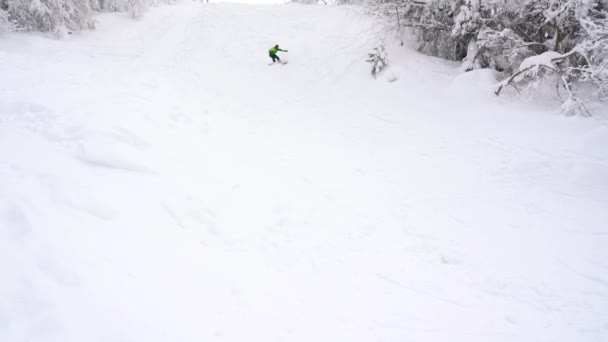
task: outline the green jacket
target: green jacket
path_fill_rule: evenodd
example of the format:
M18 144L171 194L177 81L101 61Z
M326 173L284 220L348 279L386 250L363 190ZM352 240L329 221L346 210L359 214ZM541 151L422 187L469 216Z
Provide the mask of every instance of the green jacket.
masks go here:
M287 50L283 50L279 48L278 48L275 46L274 46L269 49L269 54L273 55L277 53L279 51L287 52Z

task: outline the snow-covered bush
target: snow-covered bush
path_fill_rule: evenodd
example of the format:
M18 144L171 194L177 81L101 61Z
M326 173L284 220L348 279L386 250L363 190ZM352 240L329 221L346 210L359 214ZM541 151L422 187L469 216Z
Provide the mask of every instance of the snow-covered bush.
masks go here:
M372 63L371 74L375 79L379 73L388 66L388 62L387 55L384 45L381 44L380 47L373 48L373 51L368 54L367 62Z
M520 65L518 70L498 85L496 92L498 96L504 87L510 85L516 87L518 90L520 86L525 86L529 88L537 89L540 81L547 77L551 77L558 82L563 82L563 73L561 65L567 61L567 56L558 53L554 51L548 51L540 55L535 55L525 59Z

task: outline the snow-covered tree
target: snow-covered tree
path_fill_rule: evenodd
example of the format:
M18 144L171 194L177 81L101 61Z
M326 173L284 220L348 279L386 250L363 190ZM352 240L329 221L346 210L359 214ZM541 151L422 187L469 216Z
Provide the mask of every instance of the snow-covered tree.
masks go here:
M561 97L564 92L562 111L567 114L589 114L584 99L585 90L593 89L591 96L597 96L598 101L608 101L608 18L594 21L586 17L580 19L584 33L582 41L566 53L562 54L555 51L548 51L540 55L531 56L523 61L516 72L502 82L497 89L496 94L499 95L502 89L508 85L517 86L521 84L528 86L536 84L542 79L551 78L556 82L557 95Z
M608 19L608 0L406 0L380 0L370 8L390 22L391 27L395 25L413 28L419 42L419 50L430 55L462 61L465 70L491 68L503 73L505 80L504 85L526 85L534 87L539 80L549 78L555 82L559 93L567 107L580 109L584 102L580 94L582 89L592 87L599 100L607 100L608 58L607 48L608 34L605 23Z
M59 37L71 31L92 29L96 26L93 16L95 11L110 11L129 12L132 17L139 18L150 6L175 2L175 0L0 0L0 32L11 30L15 27L22 30L53 32Z
M128 3L129 1L128 11L132 18L138 19L142 17L145 11L147 11L151 2L144 0L129 0Z
M13 31L14 27L14 26L11 21L10 23L8 11L4 10L6 9L0 8L0 35L3 34L8 33Z
M455 2L451 2L442 0L430 0L424 7L419 20L419 23L412 25L416 29L419 43L419 50L423 52L435 56L455 60L459 60L465 57L468 45L467 37L465 35L453 36L455 26L453 18L458 15Z
M127 12L129 4L127 0L91 0L97 4L91 6L99 11L116 12Z
M30 30L47 32L52 31L59 34L64 30L75 30L90 29L94 28L94 21L92 17L92 10L88 1L61 0L6 0L6 8L10 18L19 27L23 29Z
M593 84L596 88L595 96L596 94L601 101L608 101L608 18L593 21L584 17L581 21L583 29L585 33L585 39L574 48L577 54L581 56L583 62L572 66L565 70L567 76L585 83Z

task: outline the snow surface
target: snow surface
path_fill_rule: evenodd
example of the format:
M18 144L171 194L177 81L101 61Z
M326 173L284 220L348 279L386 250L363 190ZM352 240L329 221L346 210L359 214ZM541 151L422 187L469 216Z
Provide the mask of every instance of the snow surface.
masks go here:
M17 34L0 40L0 342L216 341L446 341L455 342L608 341L608 130L605 123L594 119L566 118L539 106L519 104L492 95L493 83L486 71L457 76L459 65L424 56L398 45L388 47L391 74L372 80L365 58L377 42L375 23L350 7L211 4L183 1L178 6L155 8L141 21L132 21L124 14L102 14L96 32L77 33L62 42L34 34ZM281 54L289 65L268 67L267 49L277 42L290 52Z

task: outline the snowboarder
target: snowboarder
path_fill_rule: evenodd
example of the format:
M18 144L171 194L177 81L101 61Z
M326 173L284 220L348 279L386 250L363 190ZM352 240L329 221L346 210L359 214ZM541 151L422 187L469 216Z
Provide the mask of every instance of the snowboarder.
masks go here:
M269 49L269 56L272 60L274 64L277 61L284 64L281 60L277 55L276 53L279 51L288 52L288 50L284 50L280 49L278 44Z

